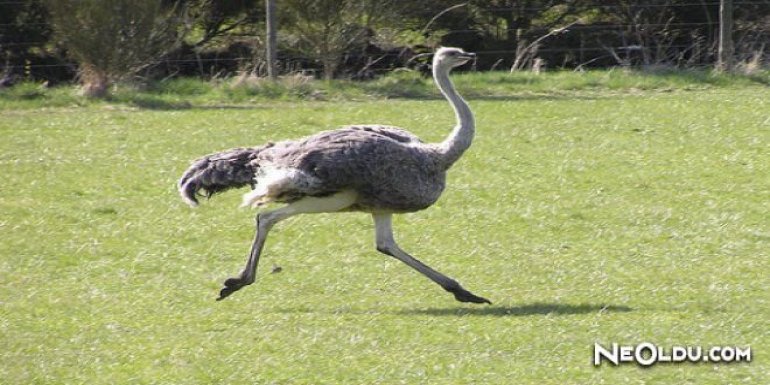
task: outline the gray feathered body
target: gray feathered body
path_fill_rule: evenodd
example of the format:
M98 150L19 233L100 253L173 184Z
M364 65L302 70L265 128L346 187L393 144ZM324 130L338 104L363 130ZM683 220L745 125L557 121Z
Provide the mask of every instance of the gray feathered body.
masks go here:
M322 197L344 192L356 200L345 209L381 213L411 212L429 207L439 198L445 187L445 172L471 144L476 129L471 109L455 90L449 78L451 68L466 62L473 56L453 48L441 48L434 58L433 73L437 86L453 108L457 119L457 124L445 141L436 144L424 143L414 135L397 127L377 125L349 126L293 141L286 141L259 147L234 149L201 158L190 167L179 182L180 194L191 205L198 204L195 196L203 192L208 196L227 189L251 184L254 190L244 196L244 205L256 206L270 202L292 203L305 197Z
M356 203L348 209L369 212L410 212L427 208L439 198L444 189L446 168L439 164L436 145L423 143L419 138L399 128L379 125L350 126L335 130L322 132L299 140L280 142L260 147L230 150L206 156L193 164L180 181L180 190L188 202L195 201L194 195L202 190L208 195L233 187L241 187L253 181L260 196L269 196L264 202L272 201L289 203L307 196L327 196L341 191L352 190L357 194ZM260 190L260 183L272 184L264 190Z

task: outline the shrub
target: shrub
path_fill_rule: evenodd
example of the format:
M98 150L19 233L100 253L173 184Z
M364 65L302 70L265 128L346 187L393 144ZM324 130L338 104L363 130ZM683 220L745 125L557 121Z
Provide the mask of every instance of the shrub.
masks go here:
M55 34L67 50L68 54L78 62L80 79L83 85L83 94L90 97L105 97L110 84L122 78L135 73L149 65L175 46L180 39L180 19L177 15L177 7L166 7L161 0L49 0L47 4L50 11Z

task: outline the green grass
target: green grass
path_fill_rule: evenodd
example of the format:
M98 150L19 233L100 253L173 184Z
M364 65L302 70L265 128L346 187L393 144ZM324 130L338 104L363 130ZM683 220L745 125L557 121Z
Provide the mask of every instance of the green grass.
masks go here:
M46 88L34 83L22 83L14 87L0 89L0 109L110 105L162 110L187 109L195 107L248 106L258 102L289 101L369 101L385 99L435 99L441 97L430 78L413 71L400 71L366 82L358 82L342 80L328 81L315 80L298 75L285 76L275 83L262 78L245 77L245 81L234 79L215 79L210 81L188 78L176 78L140 85L119 84L112 89L111 96L106 100L89 100L78 96L77 88L70 86ZM729 89L758 87L770 85L770 71L760 72L753 75L719 74L709 71L675 71L671 70L637 71L626 69L579 72L562 71L539 75L528 72L510 74L506 72L458 73L454 77L458 87L462 88L466 97L480 99L494 99L569 96L579 93L583 97L609 97L613 94L625 94L645 91L668 92L675 90Z
M328 85L327 101L290 95L273 102L262 96L233 98L217 86L175 83L164 89L125 92L106 102L82 101L71 88L5 90L0 97L0 288L0 384L422 384L763 384L770 378L770 157L770 88L745 77L729 82L665 75L614 80L618 72L585 74L459 76L458 87L467 94L477 116L478 134L471 151L450 171L447 190L434 208L395 218L396 237L404 249L495 303L491 306L462 305L415 271L374 251L372 220L362 213L296 217L277 226L269 239L257 282L222 302L214 301L222 280L241 270L253 231L253 212L236 208L241 195L231 191L191 211L178 197L173 184L194 157L221 149L304 135L343 124L373 122L402 125L430 142L442 139L453 125L451 109L420 78L386 79L377 82L412 82L416 88L397 100L375 90L401 87L380 83ZM755 357L752 363L600 367L591 366L593 342L631 344L647 341L662 345L751 345ZM283 266L283 272L270 274L272 264ZM344 95L361 96L357 101L345 101Z

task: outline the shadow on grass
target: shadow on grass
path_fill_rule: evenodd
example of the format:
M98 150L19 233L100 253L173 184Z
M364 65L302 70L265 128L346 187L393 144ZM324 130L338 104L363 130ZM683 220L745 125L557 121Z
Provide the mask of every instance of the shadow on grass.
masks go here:
M159 97L144 95L133 95L113 98L109 101L127 104L140 109L149 110L171 111L176 110L247 110L264 109L268 107L257 104L232 104L226 103L206 105L199 105L184 101L172 101ZM539 100L548 101L571 100L593 100L616 97L612 95L603 96L599 95L585 95L565 93L553 93L549 94L543 93L526 93L507 95L488 95L472 91L468 91L467 96L468 100L475 101L518 101ZM383 95L384 99L401 100L443 101L444 99L441 95L432 93L428 95L413 96L395 95ZM299 102L308 101L306 98L298 97L292 101Z
M258 105L236 104L222 104L200 105L195 105L187 101L174 101L163 99L165 98L149 95L130 95L128 96L120 96L107 99L113 102L123 103L138 108L148 110L159 110L163 111L184 110L246 110L263 109L266 107Z
M456 316L519 316L542 315L571 315L595 313L608 313L629 312L633 310L627 306L617 305L606 305L584 304L573 305L569 304L543 303L534 303L530 304L517 306L490 306L467 308L464 307L436 308L409 310L399 312L399 314L408 315Z
M151 110L182 110L189 109L193 106L186 102L173 102L164 100L159 98L145 97L134 97L128 99L127 102L132 105L139 108Z
M685 70L673 68L665 68L659 68L637 69L630 71L639 76L662 79L670 81L674 84L699 84L719 86L725 86L743 80L760 85L770 86L770 75L766 72L751 74L742 74L737 72L731 73L718 73L711 70L695 69Z
M616 98L619 95L580 94L576 92L546 93L524 93L508 95L490 95L478 94L473 91L467 93L468 95L467 99L472 101L476 100L485 101L551 101L574 100L595 100ZM443 100L443 98L436 98L439 99Z
M574 315L594 313L598 314L613 313L621 313L633 311L630 307L619 305L585 304L578 304L535 303L517 306L488 306L480 305L473 307L464 307L460 305L443 308L412 309L393 311L374 309L370 310L343 308L332 310L321 310L307 307L278 309L277 313L318 313L341 314L382 314L443 316L477 316L510 317L540 315Z
M212 105L195 105L190 107L189 109L196 110L256 110L261 109L259 110L270 109L262 105L252 105L230 104L214 104Z

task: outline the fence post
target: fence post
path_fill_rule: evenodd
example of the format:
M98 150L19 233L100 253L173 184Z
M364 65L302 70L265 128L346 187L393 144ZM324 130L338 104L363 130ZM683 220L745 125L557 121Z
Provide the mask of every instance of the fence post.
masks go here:
M733 27L733 0L720 0L720 10L719 35L718 58L716 69L719 71L730 71L732 68L734 51L732 31Z
M276 53L276 24L277 24L275 12L275 0L266 0L266 26L267 30L266 49L267 71L268 77L271 79L276 79L277 75L276 64L277 60Z

